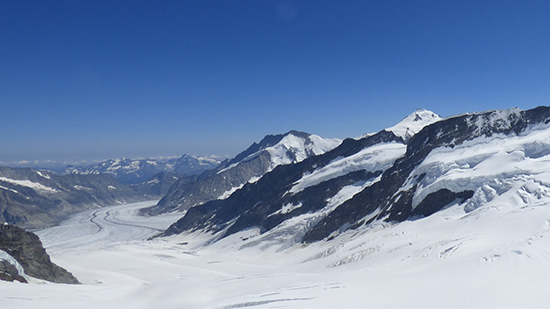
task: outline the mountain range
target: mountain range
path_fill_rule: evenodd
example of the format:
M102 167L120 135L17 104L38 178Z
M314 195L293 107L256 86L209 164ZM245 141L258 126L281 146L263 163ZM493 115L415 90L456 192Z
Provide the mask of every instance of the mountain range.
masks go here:
M186 154L177 158L152 158L134 159L128 158L112 159L88 166L68 166L62 174L99 174L103 173L113 175L116 180L123 184L136 184L143 183L152 179L157 174L162 173L170 173L177 177L181 177L197 175L207 170L212 169L220 164L220 160L214 156L193 156Z
M463 114L443 119L428 110L418 110L393 127L379 132L345 140L337 147L320 155L310 157L299 162L277 166L257 181L248 183L227 198L212 201L190 208L185 215L164 232L163 236L194 232L211 233L214 241L233 234L253 230L257 231L254 243L277 244L285 247L301 242L310 243L334 238L341 234L349 233L381 224L392 224L427 217L443 209L454 208L467 214L485 206L502 204L523 206L550 202L550 175L548 171L550 150L550 107L539 107L531 110L508 109Z
M248 183L253 183L278 166L300 162L310 157L319 155L336 147L342 142L338 139L326 139L308 133L296 131L291 131L284 134L274 135L268 135L258 143L254 143L247 149L231 159L227 159L214 169L204 172L195 179L181 178L174 184L156 206L142 211L146 214L153 215L176 211L183 212L190 208L212 200L223 200Z
M405 222L416 222L442 212L462 217L479 216L481 212L502 207L517 212L547 205L550 199L550 108L543 106L528 110L511 109L469 113L443 118L428 110L419 109L394 126L381 131L343 140L322 138L308 133L293 131L278 135L269 135L233 158L199 174L177 175L163 171L138 184L125 185L116 180L113 173L93 172L76 172L63 175L27 168L0 167L0 222L7 222L31 229L57 224L69 214L86 209L148 199L140 191L168 192L155 206L140 210L148 216L169 213L181 213L181 218L156 237L192 237L198 233L208 238L205 244L216 242L237 234L242 241L241 248L279 246L281 250L295 245L321 242L329 244L364 234L381 226L396 226ZM5 253L13 249L5 246L1 266L9 280L20 280L20 271ZM128 170L139 164L113 160L110 171ZM347 259L360 259L370 252L363 252L359 243L341 262L346 263ZM337 251L335 245L320 254L327 257Z
M55 225L72 213L91 208L145 200L143 195L118 182L112 175L104 174L97 174L81 175L77 174L61 175L46 171L40 171L29 168L13 168L0 166L0 222L7 222L28 229L34 229Z

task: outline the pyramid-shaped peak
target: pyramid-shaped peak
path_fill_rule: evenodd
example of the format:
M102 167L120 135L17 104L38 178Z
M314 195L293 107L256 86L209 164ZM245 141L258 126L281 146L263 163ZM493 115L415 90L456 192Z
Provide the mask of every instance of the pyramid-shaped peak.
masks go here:
M426 126L438 121L443 118L431 111L422 108L418 108L418 109L406 117L400 122L396 125L385 130L391 131L398 136L402 137L405 140L407 140L421 130Z

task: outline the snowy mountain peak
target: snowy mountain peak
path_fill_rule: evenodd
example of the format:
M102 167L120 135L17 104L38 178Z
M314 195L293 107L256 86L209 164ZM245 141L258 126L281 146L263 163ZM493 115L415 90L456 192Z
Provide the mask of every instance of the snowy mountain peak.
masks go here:
M443 119L443 118L433 112L419 107L416 111L406 117L400 122L394 126L385 130L390 131L397 135L405 140L407 140L426 126Z
M267 135L258 143L254 143L247 149L228 162L224 168L218 171L218 173L231 169L241 163L250 161L266 152L269 154L271 163L269 171L279 165L295 163L299 162L311 156L319 155L335 148L341 143L341 139L326 139L319 136L299 131L292 130L284 134L274 135Z
M324 139L319 136L296 131L290 131L276 144L265 149L270 154L272 163L272 168L276 167L277 165L295 163L300 162L311 156L322 154L337 147L342 141L338 139Z
M214 170L201 174L196 182L190 183L183 179L174 184L165 197L155 206L143 212L152 215L174 211L184 211L194 206L218 199L225 199L248 183L254 183L278 166L300 162L308 158L320 155L335 148L342 143L340 139L326 139L308 133L297 131L290 131L284 134L265 136L259 143L255 143L232 159L225 161Z

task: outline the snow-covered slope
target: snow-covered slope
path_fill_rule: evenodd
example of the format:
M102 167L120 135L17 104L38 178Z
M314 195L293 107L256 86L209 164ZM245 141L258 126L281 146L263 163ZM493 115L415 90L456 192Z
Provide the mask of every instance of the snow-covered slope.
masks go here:
M91 166L82 167L70 166L65 170L64 174L95 174L104 173L111 174L120 182L126 184L135 184L144 182L149 180L155 175L162 172L167 172L183 176L197 175L207 170L212 169L219 165L220 161L217 157L207 156L200 157L186 154L178 158L157 158L137 159L125 158L108 160Z
M158 205L146 211L150 215L175 211L184 211L194 206L213 200L223 200L248 183L253 183L278 166L301 162L309 157L316 156L333 149L342 142L337 139L325 139L315 135L296 131L291 131L285 134L267 136L259 143L255 143L231 160L227 160L215 169L201 174L196 183L190 183L184 179L175 183L170 189L166 196L160 200Z

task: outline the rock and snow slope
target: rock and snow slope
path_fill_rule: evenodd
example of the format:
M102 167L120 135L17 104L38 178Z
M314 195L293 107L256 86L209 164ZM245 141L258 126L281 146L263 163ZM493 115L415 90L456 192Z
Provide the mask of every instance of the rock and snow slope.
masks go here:
M0 280L12 281L16 280L20 282L27 283L30 275L35 278L57 283L78 284L78 280L70 273L66 270L52 263L37 235L33 233L25 231L17 226L6 224L0 225Z
M292 165L279 166L255 183L246 185L225 200L210 202L190 209L185 216L167 230L165 236L188 231L207 231L223 237L252 228L258 228L264 239L272 239L273 234L292 235L290 245L294 242L312 242L334 237L343 232L382 222L399 222L431 215L453 204L469 212L494 201L526 205L550 197L550 182L548 177L550 146L550 107L540 107L526 111L515 109L466 114L430 123L413 136L398 133L419 131L402 129L413 125L398 125L392 128L397 132L385 131L356 140L349 139L333 150ZM403 121L421 121L422 117L410 116ZM422 110L416 112L429 113Z
M190 209L186 216L173 225L165 234L169 235L191 229L204 229L218 231L226 228L229 234L248 228L258 226L263 230L269 230L290 218L307 214L308 228L312 227L321 219L355 194L379 181L383 172L393 166L395 160L403 156L406 151L406 143L414 132L418 132L422 127L440 120L439 116L427 110L419 109L393 127L375 134L369 134L357 139L347 139L334 149L293 164L279 166L254 183L246 185L224 201L216 201ZM304 230L295 235L297 240L304 236ZM317 215L310 216L313 212Z
M215 169L204 173L199 176L196 182L190 182L186 179L181 179L172 186L166 196L162 198L156 206L143 211L150 215L175 211L184 211L194 206L213 200L223 200L242 187L247 183L254 183L266 173L281 165L285 165L300 162L310 157L319 155L334 148L339 145L341 141L337 139L324 139L318 136L298 131L291 131L285 134L266 136L259 144L255 143L231 160L226 160Z

